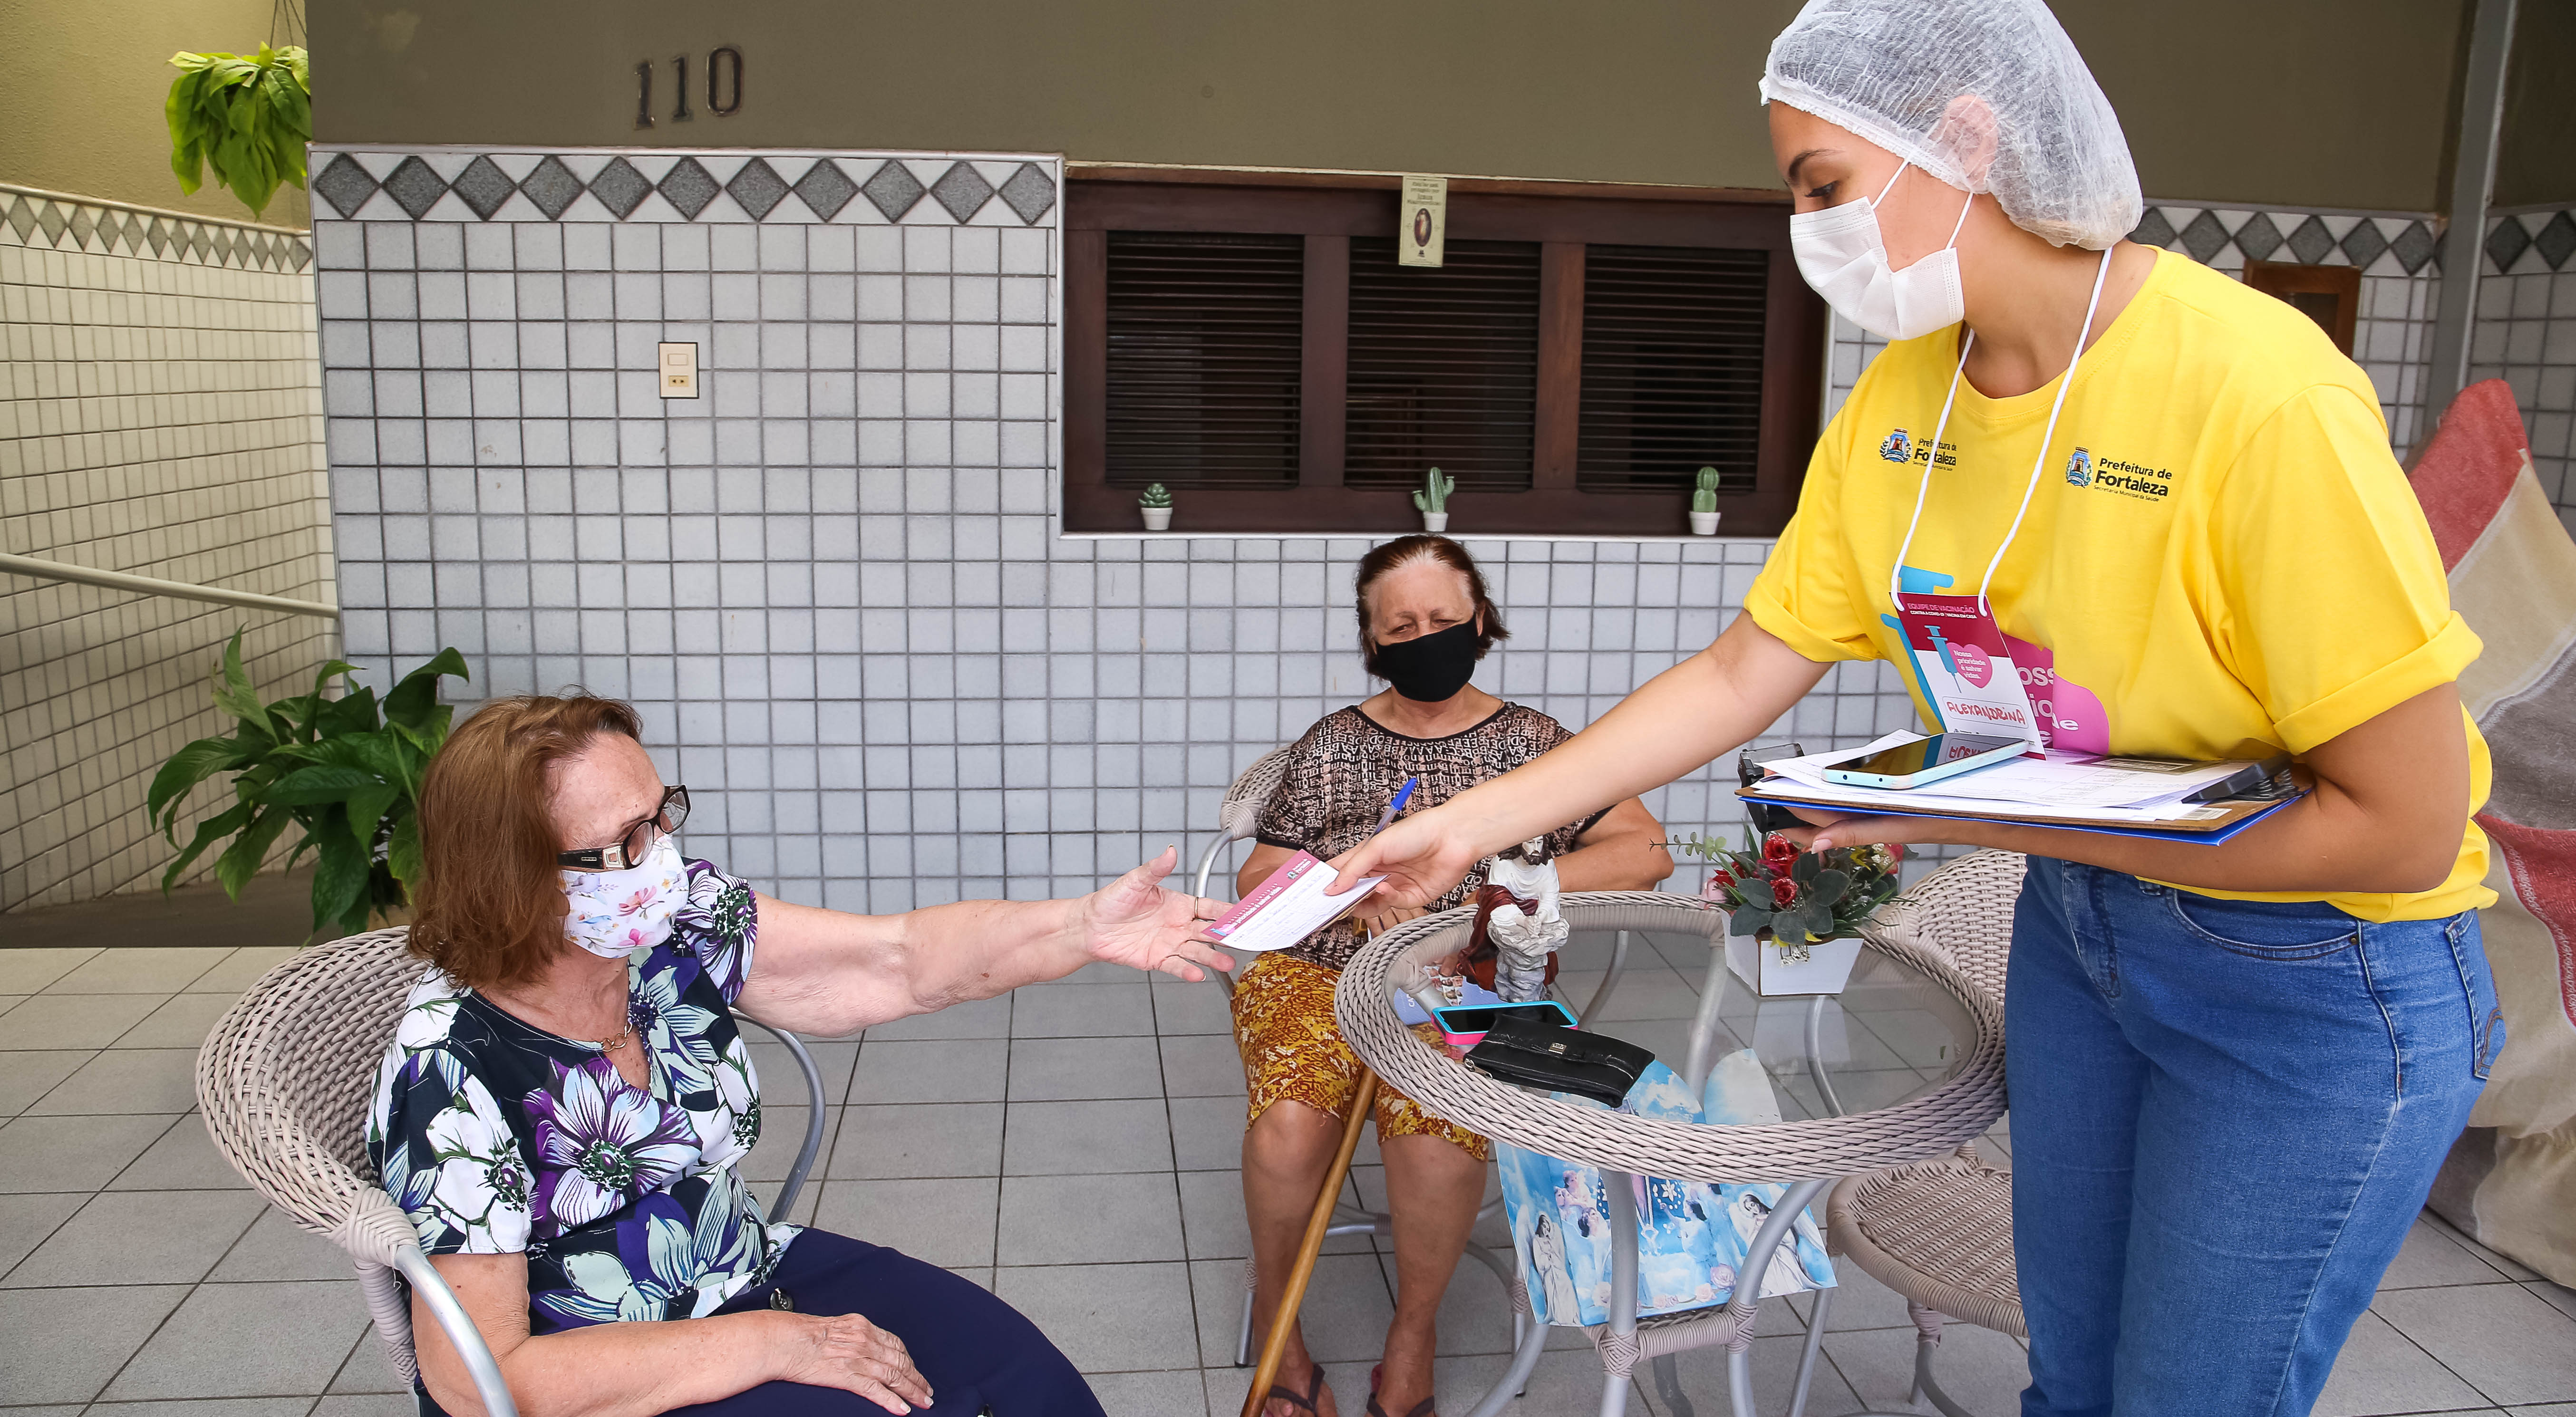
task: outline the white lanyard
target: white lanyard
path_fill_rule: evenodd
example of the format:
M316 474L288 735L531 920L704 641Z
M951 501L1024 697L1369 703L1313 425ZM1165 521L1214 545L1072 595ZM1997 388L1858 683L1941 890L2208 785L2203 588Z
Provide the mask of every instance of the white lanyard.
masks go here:
M2077 365L2087 343L2113 251L2104 249L2076 347L2053 401L2043 438L2015 518L1984 573L1977 591L1980 612L1991 618L1991 609L1985 600L1992 577L2021 526L2047 461L2050 443ZM1970 329L1962 342L1961 354L1929 446L1914 508L1904 539L1891 570L1889 592L1892 603L1898 604L1903 567L1922 514L1929 483L1968 354L1973 348L1975 332Z

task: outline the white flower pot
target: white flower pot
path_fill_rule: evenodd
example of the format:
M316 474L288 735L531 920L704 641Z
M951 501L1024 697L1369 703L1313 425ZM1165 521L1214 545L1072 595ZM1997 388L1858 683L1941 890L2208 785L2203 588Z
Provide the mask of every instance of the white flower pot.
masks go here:
M1139 507L1145 528L1150 531L1164 531L1169 529L1174 509L1168 506L1162 507Z
M1422 517L1425 531L1431 533L1444 533L1448 522L1448 514L1444 512L1423 512Z
M1729 971L1765 997L1840 993L1845 986L1863 943L1857 936L1836 937L1808 943L1806 961L1785 960L1782 951L1767 937L1729 936L1726 943Z
M1702 512L1694 510L1688 513L1692 534L1703 536L1711 536L1716 535L1722 513L1716 511Z

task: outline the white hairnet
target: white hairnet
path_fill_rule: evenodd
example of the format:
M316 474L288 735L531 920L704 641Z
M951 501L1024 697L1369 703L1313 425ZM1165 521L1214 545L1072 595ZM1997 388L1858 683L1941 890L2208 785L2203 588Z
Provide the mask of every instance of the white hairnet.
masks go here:
M2013 223L2060 246L2105 249L2133 229L2143 214L2139 183L2118 119L2074 45L2042 0L1811 0L1771 46L1761 86L1763 100L1782 102L1844 128L1965 191L1990 193ZM1980 163L1983 123L1946 117L1954 100L1973 94L1991 110L1995 141L1991 158Z

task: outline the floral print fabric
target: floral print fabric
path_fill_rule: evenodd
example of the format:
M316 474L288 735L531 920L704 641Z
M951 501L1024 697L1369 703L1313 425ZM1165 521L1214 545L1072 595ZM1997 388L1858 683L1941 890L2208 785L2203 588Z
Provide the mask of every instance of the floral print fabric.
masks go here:
M630 958L630 1017L646 1054L651 1086L631 1086L596 1047L540 1032L434 969L416 986L380 1069L366 1144L385 1188L409 1216L428 1254L526 1254L534 1333L594 1323L700 1317L767 1278L799 1227L768 1222L736 1169L760 1137L759 1091L750 1053L729 1012L748 975L756 936L755 898L747 885L700 861L686 862L686 894L667 940Z

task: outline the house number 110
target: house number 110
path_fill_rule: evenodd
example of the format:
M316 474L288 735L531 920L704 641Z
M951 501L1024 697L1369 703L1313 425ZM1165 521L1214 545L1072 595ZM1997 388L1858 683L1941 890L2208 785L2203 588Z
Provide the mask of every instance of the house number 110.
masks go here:
M711 50L706 63L706 108L717 117L729 116L738 111L743 98L744 62L740 50L730 45ZM655 64L648 60L635 65L638 87L635 128L648 129L655 127L652 94ZM689 56L676 54L671 61L675 69L676 102L670 118L679 122L693 121L695 115L690 106Z

